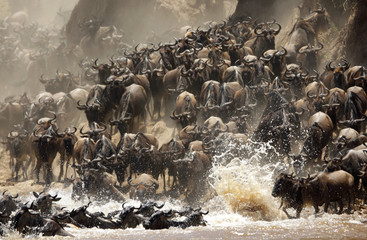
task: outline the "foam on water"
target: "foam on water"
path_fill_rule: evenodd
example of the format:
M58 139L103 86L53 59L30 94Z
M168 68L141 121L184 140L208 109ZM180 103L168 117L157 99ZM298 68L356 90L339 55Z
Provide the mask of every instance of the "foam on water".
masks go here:
M220 215L223 216L223 211L230 216L228 219L232 219L238 223L238 217L232 218L237 215L245 217L244 221L253 220L272 220L283 219L284 215L278 208L279 204L271 195L273 183L272 177L279 164L273 163L267 163L268 161L266 154L270 147L268 144L258 144L248 143L243 145L233 144L228 145L224 152L213 157L214 165L209 177L212 186L215 190L218 196L210 201L211 207L215 209L218 205L222 206Z

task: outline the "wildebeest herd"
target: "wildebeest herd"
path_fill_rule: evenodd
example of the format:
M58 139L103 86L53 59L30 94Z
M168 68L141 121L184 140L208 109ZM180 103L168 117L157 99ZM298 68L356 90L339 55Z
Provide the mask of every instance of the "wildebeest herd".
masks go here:
M285 163L288 169L276 178L272 196L280 198L285 212L287 208L296 208L298 218L305 203L311 203L317 212L322 204L326 213L331 202L338 202L342 214L344 201L348 200L348 210L352 212L355 196L366 187L365 166L367 162L365 126L367 102L366 69L362 66L351 66L345 58L327 63L321 75L317 70L319 54L323 47L318 36L329 27L326 9L320 8L299 19L288 34L288 39L284 47L275 48L275 39L282 28L277 21L259 22L250 18L234 19L221 23L210 22L205 29L187 29L185 35L168 43L150 44L139 44L133 49L125 49L104 63L97 59L80 61L82 76L77 76L70 72L57 72L54 79L40 79L46 90L30 99L26 94L7 98L2 104L0 119L1 133L6 136L5 145L10 154L13 181L35 178L38 183L42 181L41 172L46 186L54 180L52 165L57 155L60 160L60 170L57 180L73 183L72 199L81 199L87 196L102 200L125 201L128 191L130 199L157 199L164 196L179 197L193 204L206 194L216 194L210 188L207 177L213 164L213 156L229 142L240 144L270 143L274 150L268 153L269 157ZM31 203L18 203L10 195L3 195L1 221L20 232L67 235L62 226L67 223L85 227L118 228L135 227L141 223L148 229L205 225L202 210L189 208L181 212L155 210L160 206L147 201L138 208L123 205L123 209L106 216L102 213L89 213L86 206L70 211L52 208L52 202L60 199L45 193L34 193L37 200ZM170 141L160 144L156 136L149 132L148 122L164 120L175 124L177 132ZM101 26L96 21L84 19L81 23L95 33ZM183 221L171 220L178 215L187 216ZM113 136L120 136L117 146L112 140ZM68 178L68 168L73 170L73 178ZM82 39L80 46L86 46L87 37ZM162 193L156 192L161 184ZM88 123L78 129L84 121Z

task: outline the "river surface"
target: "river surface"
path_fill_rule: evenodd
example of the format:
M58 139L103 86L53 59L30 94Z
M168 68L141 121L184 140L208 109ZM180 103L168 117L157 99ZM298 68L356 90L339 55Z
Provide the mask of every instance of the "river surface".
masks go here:
M367 224L361 223L367 218L365 214L365 207L358 202L355 206L356 211L352 214L344 214L340 215L322 212L315 217L312 206L307 207L302 211L300 219L287 219L284 213L279 209L280 201L271 196L274 176L286 169L286 165L279 162L275 163L266 154L270 149L269 145L263 144L254 146L253 144L226 144L224 148L219 150L213 160L214 166L208 177L210 187L215 194L209 197L204 198L196 204L202 206L203 210L209 210L209 214L203 217L207 222L207 227L191 227L183 230L175 228L164 230L145 230L141 225L135 229L120 230L80 229L71 225L65 229L76 237L74 239L155 239L166 240L175 239L367 239ZM43 186L34 184L32 180L14 184L3 182L0 191L8 190L10 194L20 193L21 202L34 201L32 191L43 191ZM48 191L52 194L57 194L63 198L56 205L65 207L69 210L87 204L90 200L75 201L71 199L71 186L65 188L62 183L53 183ZM93 201L88 211L92 212L101 211L106 213L121 209L121 203L113 201L101 203ZM178 209L189 204L176 199L164 199L159 201L165 203L163 209ZM3 173L3 177L8 174L7 167L2 160L1 165ZM9 233L9 239L17 239L23 237L16 233ZM127 205L139 206L139 201L127 200ZM28 236L25 238L45 238L38 236ZM66 237L47 237L53 239L62 239ZM289 210L290 215L295 215L294 210Z

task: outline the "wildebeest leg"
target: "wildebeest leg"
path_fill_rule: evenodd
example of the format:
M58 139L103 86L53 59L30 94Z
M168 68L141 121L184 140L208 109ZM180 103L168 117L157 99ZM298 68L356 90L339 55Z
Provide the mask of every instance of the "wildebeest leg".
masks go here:
M152 115L155 113L152 114L148 105L148 103L145 108L146 110L142 112L144 119L144 123L146 123L146 113L147 111L149 115L152 120L154 120L154 116Z
M11 169L11 179L14 179L14 170L15 172L14 158L12 157L11 156L9 164Z
M52 181L52 168L51 163L46 163L46 176L45 181L48 186Z
M353 189L351 189L348 194L348 213L352 213L354 204L354 193Z
M60 154L60 172L58 178L59 183L61 180L62 175L63 177L64 170L65 154Z
M153 99L153 104L154 108L153 117L156 112L157 114L157 119L158 121L161 117L160 113L161 109L161 100L159 96L155 96Z
M39 181L40 175L41 161L37 159L36 168L35 166L36 176L36 183L37 183L41 182Z
M36 157L32 156L31 156L30 160L28 161L30 161L28 166L31 165L31 177L34 177L35 171L36 173L36 168L35 168L37 164L37 160L38 161Z
M29 179L28 178L28 169L31 164L33 160L33 159L32 155L29 155L28 154L29 158L24 165L25 176L25 180ZM31 176L32 174L32 169L31 171Z
M74 156L73 157L73 165L72 166L74 170L73 169L74 173L75 179L77 175L76 174L76 169L75 164L76 160Z
M67 179L67 175L69 164L69 162L71 158L71 156L67 156L67 158L65 162L65 166L66 164L65 169L65 174L64 179Z
M319 208L317 204L314 204L315 214L319 213Z
M27 173L26 162L24 162L28 160L26 158L22 163L22 168L23 174L22 175L24 180L27 180L28 176L27 178Z
M334 204L332 206L335 212L338 212L337 207L337 202L334 202Z
M293 219L295 217L290 216L286 210L288 208L284 207L283 206L283 211L289 219Z
M296 218L300 218L300 214L302 210L302 207L298 207L296 210Z
M327 200L326 202L325 200L324 211L326 213L327 213L329 204L330 204L329 200Z
M163 187L165 193L166 191L166 182L165 173L165 169L163 169L161 173L162 175L163 180L163 184L164 186Z
M175 175L171 176L173 177L171 188L175 186L176 184L177 186L177 176Z
M21 159L16 159L15 166L15 180L17 183L18 179L18 174L21 162Z
M343 210L343 200L341 199L338 201L340 209L339 210L338 214L342 214Z

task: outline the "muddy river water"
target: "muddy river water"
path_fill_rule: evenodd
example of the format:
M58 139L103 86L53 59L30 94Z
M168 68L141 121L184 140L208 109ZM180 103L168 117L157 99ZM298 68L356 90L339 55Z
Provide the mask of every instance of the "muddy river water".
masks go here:
M145 230L141 225L135 229L119 230L81 229L71 225L65 229L74 235L76 239L158 239L162 240L179 239L367 239L367 224L362 223L367 217L364 212L364 207L357 203L355 207L356 211L352 214L344 214L340 215L322 212L315 217L313 207L307 207L302 211L300 219L287 219L284 213L279 208L280 201L271 196L274 176L284 169L283 164L275 164L266 157L267 145L249 149L244 147L240 150L247 154L233 154L233 148L227 146L228 150L223 151L214 158L214 166L209 175L208 180L215 193L212 197L207 198L198 204L205 210L209 210L209 214L203 217L207 222L207 227L192 227L185 229L172 228L165 230ZM7 190L12 194L19 192L23 203L34 199L31 191L43 191L43 186L34 184L32 180L14 184L2 183L0 191ZM77 202L71 199L71 186L66 188L60 183L52 183L49 192L63 197L57 204L70 210L88 203L88 198ZM107 213L121 208L121 203L111 201L102 203L93 202L88 211L93 212L100 211ZM175 199L164 199L165 204L163 209L178 209L187 204ZM2 177L8 175L7 166L2 161L1 166L4 173ZM23 237L16 233L10 233L9 238L14 240ZM128 200L127 204L139 206L139 202ZM65 238L56 236L49 239L60 239ZM294 211L290 210L291 215L295 215ZM39 238L41 236L28 236Z

